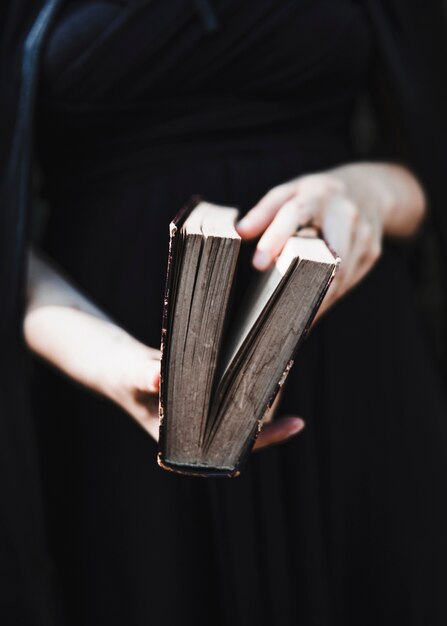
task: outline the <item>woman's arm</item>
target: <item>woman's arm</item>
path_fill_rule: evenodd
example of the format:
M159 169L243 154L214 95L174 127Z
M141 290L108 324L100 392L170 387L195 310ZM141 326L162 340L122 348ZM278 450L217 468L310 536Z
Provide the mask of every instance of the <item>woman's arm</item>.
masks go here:
M342 259L340 268L323 304L322 311L325 310L354 286L369 272L381 255L383 236L407 237L416 233L426 211L426 200L422 187L410 171L399 165L384 163L356 163L339 167L328 171L300 177L270 190L238 224L238 230L243 239L249 239L262 235L258 243L253 262L256 269L263 270L269 267L288 239L299 226L311 223L321 228L325 238Z
M28 283L28 303L24 321L24 333L26 341L31 350L78 383L108 398L118 405L139 423L154 439L158 439L158 403L160 352L143 344L134 338L116 324L94 305L44 259L32 252L29 256ZM274 421L265 427L257 441L258 448L283 441L301 430L304 424L298 417L286 417Z
M28 304L24 320L24 333L26 341L31 350L78 383L105 396L120 406L156 439L158 432L158 408L157 397L159 382L160 353L138 341L117 325L83 295L45 260L31 251L29 258L28 281Z

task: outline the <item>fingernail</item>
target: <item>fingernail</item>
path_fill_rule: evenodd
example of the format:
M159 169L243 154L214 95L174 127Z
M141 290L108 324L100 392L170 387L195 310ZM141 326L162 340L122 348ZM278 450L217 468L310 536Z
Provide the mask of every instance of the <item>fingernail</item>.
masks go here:
M305 423L304 420L300 419L297 419L295 423L293 429L292 427L293 434L295 434L299 432L305 427Z
M270 255L266 251L260 250L256 250L255 254L253 258L253 265L259 270L264 270L270 265L271 259Z
M304 429L305 425L305 423L303 419L298 418L293 420L294 421L289 424L289 430L288 437L292 437L300 432Z

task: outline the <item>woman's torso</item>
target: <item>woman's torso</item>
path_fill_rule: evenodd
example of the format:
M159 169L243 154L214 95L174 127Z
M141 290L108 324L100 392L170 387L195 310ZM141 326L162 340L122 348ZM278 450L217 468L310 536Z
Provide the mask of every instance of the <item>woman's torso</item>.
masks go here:
M51 34L44 58L41 117L43 162L50 168L49 187L61 185L72 192L81 193L85 183L90 194L94 184L124 181L127 175L144 177L197 157L208 161L214 157L244 154L256 156L296 151L296 171L323 166L348 155L349 126L355 100L366 79L370 49L369 31L360 6L355 0L306 0L239 3L233 0L213 2L219 25L216 33L206 33L192 0L158 1L98 1L70 0Z
M284 395L283 409L298 411L307 421L306 432L293 442L253 457L238 481L202 481L169 475L155 465L155 444L117 409L41 369L37 389L52 544L74 623L141 626L150 623L290 626L294 624L386 624L392 614L411 624L407 605L397 598L391 580L397 580L407 598L424 554L414 545L412 559L391 558L384 577L388 537L409 520L415 536L427 531L417 509L425 488L412 463L415 444L424 458L430 458L426 442L438 439L436 419L425 424L423 440L410 429L436 394L415 322L407 279L398 255L388 251L373 273L320 323L303 346ZM349 131L356 98L367 80L373 45L360 3L350 0L213 1L220 27L213 33L206 33L192 0L91 2L71 0L59 18L46 47L40 95L38 147L51 211L43 246L92 297L137 337L158 347L169 221L191 194L202 193L211 201L248 209L271 187L306 172L320 170L351 159ZM437 484L442 461L425 464L425 479ZM424 586L419 608L433 604L428 587ZM389 525L383 511L391 511L396 497L400 504ZM411 480L411 494L401 490L403 471ZM402 533L402 554L410 554Z
M316 171L350 160L350 124L356 100L367 79L372 40L360 5L354 0L304 0L239 3L234 0L213 2L219 26L215 33L207 33L192 0L158 1L68 0L50 36L44 56L39 115L39 151L47 193L52 206L47 238L52 253L102 304L142 338L159 345L160 309L144 318L138 311L146 310L149 297L159 303L162 296L168 222L192 194L202 193L211 201L236 205L244 212L272 187L305 172ZM152 253L139 260L147 267L157 267L157 275L147 277L146 301L123 304L117 287L102 276L111 264L118 276L125 276L136 259L126 256L144 247L131 241L151 240ZM116 255L116 236L130 244ZM91 257L98 263L98 274L91 271ZM61 245L61 232L71 232Z

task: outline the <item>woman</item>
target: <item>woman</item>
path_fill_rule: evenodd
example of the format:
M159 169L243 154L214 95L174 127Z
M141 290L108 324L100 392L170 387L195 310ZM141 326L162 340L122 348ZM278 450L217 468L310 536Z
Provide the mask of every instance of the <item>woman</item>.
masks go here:
M203 481L164 474L155 464L155 444L117 409L41 368L36 379L36 402L43 458L50 537L68 613L73 623L98 624L196 623L239 624L444 624L442 590L446 581L445 508L442 501L446 477L445 397L420 330L401 249L387 239L415 234L427 206L418 174L405 165L389 164L390 152L379 162L356 162L348 136L356 100L367 84L383 31L370 29L377 10L351 0L316 2L216 3L215 14L208 4L178 1L169 15L163 3L65 2L48 33L43 53L36 111L37 154L51 211L42 247L96 303L132 335L115 330L93 307L37 260L32 263L30 308L24 324L29 346L81 383L102 393L153 432L150 403L135 404L135 391L157 391L157 354L145 346L158 346L168 222L192 193L202 193L212 201L238 205L247 216L237 225L244 240L259 239L255 249L246 247L256 269L264 270L300 223L316 222L343 259L343 269L324 306L328 309L305 344L281 400L282 412L298 413L308 422L305 433L280 447L255 455L238 481ZM300 430L302 423L295 417L270 430L275 441Z

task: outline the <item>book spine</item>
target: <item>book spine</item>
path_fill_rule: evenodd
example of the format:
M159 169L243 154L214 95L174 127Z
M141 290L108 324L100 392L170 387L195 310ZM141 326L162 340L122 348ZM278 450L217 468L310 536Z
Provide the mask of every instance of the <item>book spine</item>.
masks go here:
M205 466L198 466L178 465L165 460L166 438L165 390L169 349L169 339L167 331L170 312L170 296L175 273L176 254L178 230L187 216L202 198L197 196L192 198L190 202L174 219L170 225L170 234L167 277L163 309L163 320L161 342L161 356L160 397L159 405L160 423L159 451L157 458L159 466L166 470L179 474L206 478L211 477L235 477L239 476L260 433L265 419L282 387L283 387L294 364L297 352L308 334L316 315L337 271L340 261L338 256L331 272L309 316L304 330L297 342L285 369L267 403L261 416L256 422L251 435L247 439L238 461L235 467L219 469Z
M240 475L240 470L237 468L229 468L219 469L211 467L196 465L198 466L191 465L170 463L166 460L160 452L159 452L157 457L158 465L164 469L180 475L204 478L233 478Z
M178 212L169 225L169 239L167 268L163 306L160 348L161 353L160 374L159 405L159 439L157 459L160 466L165 467L163 463L166 447L166 429L165 425L166 413L166 391L169 357L169 335L167 331L171 312L171 296L176 270L176 263L177 257L176 252L178 241L178 232L187 217L202 199L202 196L193 196L185 206Z

